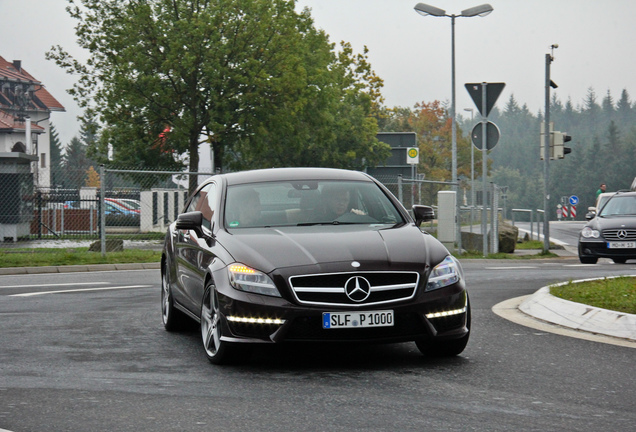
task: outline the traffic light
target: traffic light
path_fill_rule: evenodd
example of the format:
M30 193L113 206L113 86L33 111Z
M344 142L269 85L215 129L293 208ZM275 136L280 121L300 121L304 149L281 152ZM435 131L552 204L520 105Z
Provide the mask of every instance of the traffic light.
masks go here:
M551 141L553 141L554 159L563 159L565 155L571 153L571 148L567 147L563 147L565 143L571 141L572 138L565 132L556 131L552 134L553 138Z
M549 156L550 160L555 159L554 154L554 122L550 122L549 131L550 131L549 142ZM544 152L545 122L542 122L540 126L540 160L544 160Z

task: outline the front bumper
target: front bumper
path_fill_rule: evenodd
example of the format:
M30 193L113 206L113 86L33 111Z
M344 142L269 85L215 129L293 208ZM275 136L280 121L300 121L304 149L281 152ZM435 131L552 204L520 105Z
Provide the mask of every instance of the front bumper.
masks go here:
M319 306L299 306L291 303L284 299L244 293L230 288L219 290L219 301L223 318L223 330L224 340L251 343L276 342L402 342L420 340L449 339L459 338L467 334L468 297L462 282L438 290L420 294L410 301L387 305L356 308L355 311L374 310L394 310L394 325L388 327L323 329L322 324L322 312L345 312L353 310L345 307ZM273 323L274 319L283 323ZM451 310L450 316L445 314Z
M616 249L612 249L608 248L607 243L604 239L591 239L579 238L578 252L580 257L589 258L615 258L636 259L636 249L632 248Z

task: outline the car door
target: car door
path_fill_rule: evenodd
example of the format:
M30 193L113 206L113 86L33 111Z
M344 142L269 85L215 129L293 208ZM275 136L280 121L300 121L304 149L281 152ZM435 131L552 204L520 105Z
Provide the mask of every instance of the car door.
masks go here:
M203 224L202 229L205 235L201 236L193 230L179 230L177 234L177 240L175 248L175 254L177 258L177 275L179 283L183 290L178 296L175 292L175 299L196 314L199 310L206 268L211 260L211 247L206 236L211 236L211 222L216 209L217 184L213 182L201 188L195 195L186 208L186 212L201 211L203 215Z

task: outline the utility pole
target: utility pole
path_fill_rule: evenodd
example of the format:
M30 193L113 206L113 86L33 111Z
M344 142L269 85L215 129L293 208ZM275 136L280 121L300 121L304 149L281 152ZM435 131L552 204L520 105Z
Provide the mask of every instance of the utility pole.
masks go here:
M551 63L554 59L553 54L555 48L559 48L556 43L551 46L551 54L546 54L545 75L545 125L543 138L544 140L544 152L543 156L544 160L544 216L543 233L544 237L543 248L543 252L546 253L549 251L549 243L550 239L549 226L550 204L550 199L548 187L549 185L549 171L550 149L550 86L557 86L552 83L550 76L550 67Z

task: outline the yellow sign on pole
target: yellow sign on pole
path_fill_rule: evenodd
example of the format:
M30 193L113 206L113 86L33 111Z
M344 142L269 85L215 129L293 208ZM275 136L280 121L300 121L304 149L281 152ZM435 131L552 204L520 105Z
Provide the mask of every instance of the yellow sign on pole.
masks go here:
M407 164L418 164L419 162L419 149L416 147L412 147L407 149Z

